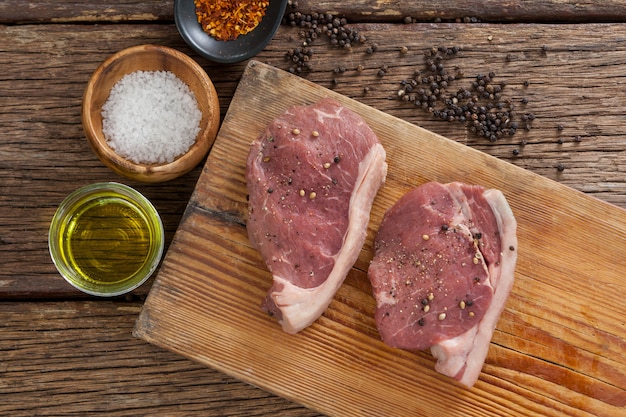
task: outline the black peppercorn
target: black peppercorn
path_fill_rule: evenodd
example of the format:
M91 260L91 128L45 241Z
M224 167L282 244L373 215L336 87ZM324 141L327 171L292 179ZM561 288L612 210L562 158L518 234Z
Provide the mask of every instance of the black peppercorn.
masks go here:
M402 87L398 93L398 97L402 100L408 102L414 101L415 106L431 113L434 117L445 121L467 123L471 133L493 141L503 137L514 135L518 129L518 125L514 120L514 105L511 100L503 97L503 92L506 82L495 82L496 74L493 70L485 74L477 74L468 88L461 88L454 91L449 91L454 82L463 78L463 73L457 67L455 71L456 75L448 74L445 63L447 59L460 51L459 47L449 48L439 46L424 50L424 70L414 70L413 78L401 81ZM523 116L527 129L529 124L535 117L531 112ZM423 84L423 88L414 88L406 86ZM524 97L521 102L525 104L529 101Z

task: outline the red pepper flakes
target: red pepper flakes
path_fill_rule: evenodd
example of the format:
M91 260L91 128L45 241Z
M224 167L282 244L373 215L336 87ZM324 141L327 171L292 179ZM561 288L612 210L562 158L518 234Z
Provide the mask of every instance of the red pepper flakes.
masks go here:
M268 0L194 0L196 14L199 22L205 32L216 39L225 41L237 39L238 35L243 35L253 30L260 23L266 12L269 2Z

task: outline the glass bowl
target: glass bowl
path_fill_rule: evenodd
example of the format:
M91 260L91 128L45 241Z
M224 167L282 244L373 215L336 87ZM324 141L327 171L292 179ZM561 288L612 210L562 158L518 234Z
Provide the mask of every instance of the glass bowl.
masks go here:
M58 271L68 283L87 294L107 297L116 296L129 292L141 285L153 274L160 262L164 248L164 228L157 210L142 194L123 184L108 182L84 186L67 196L58 207L51 222L48 240L50 255Z

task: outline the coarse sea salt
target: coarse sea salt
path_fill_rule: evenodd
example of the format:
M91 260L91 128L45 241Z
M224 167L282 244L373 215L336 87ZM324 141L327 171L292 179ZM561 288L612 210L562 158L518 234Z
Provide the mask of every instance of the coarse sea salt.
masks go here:
M202 115L195 97L187 85L170 71L136 71L122 77L112 88L108 98L102 108L103 132L110 147L121 156L136 163L168 163L173 161L176 157L185 153L193 144L199 132Z

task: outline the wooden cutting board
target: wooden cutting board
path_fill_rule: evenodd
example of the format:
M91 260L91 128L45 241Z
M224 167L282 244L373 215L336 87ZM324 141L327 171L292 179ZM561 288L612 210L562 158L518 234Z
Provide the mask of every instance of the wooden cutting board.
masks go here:
M149 342L181 354L257 386L332 416L557 416L622 415L626 409L626 211L398 119L268 65L251 61L243 76L186 211L137 322L135 334ZM245 227L247 213L245 167L249 145L270 120L292 105L309 104L330 95L361 115L375 131L387 152L389 168L387 180L374 203L366 242L356 264L325 314L315 324L294 336L285 334L274 320L261 311L260 303L271 283L271 277L258 253L249 244ZM498 188L504 192L518 221L519 255L515 285L494 334L480 380L469 390L434 371L434 360L428 352L408 352L387 347L379 340L373 317L375 304L366 272L372 253L373 236L385 210L410 188L431 180L443 182L460 181Z

